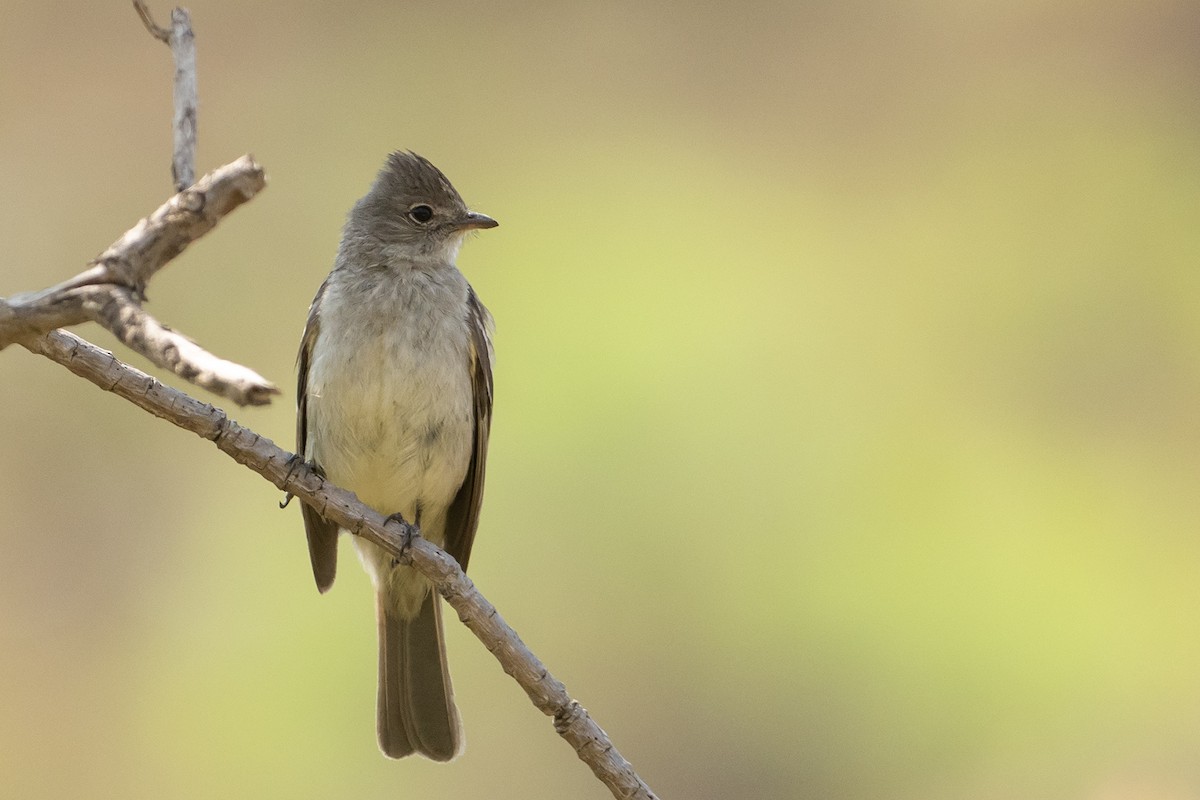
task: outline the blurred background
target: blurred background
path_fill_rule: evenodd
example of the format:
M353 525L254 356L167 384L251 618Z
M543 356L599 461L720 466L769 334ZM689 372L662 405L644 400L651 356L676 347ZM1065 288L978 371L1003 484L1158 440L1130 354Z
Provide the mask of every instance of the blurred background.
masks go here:
M193 0L201 94L199 172L252 152L268 170L270 186L154 279L149 310L218 354L256 368L285 389L270 409L229 409L238 420L290 449L294 438L294 357L309 301L332 263L344 217L392 148L413 148L442 167L472 206L503 222L467 245L459 262L497 319L497 395L486 503L471 576L663 798L1175 800L1200 797L1200 84L1200 6L1189 0L1006 3L882 2L351 4ZM278 511L279 492L211 447L17 347L0 354L0 782L7 797L248 797L605 798L608 794L465 628L451 624L448 647L469 748L454 766L385 761L374 744L375 630L369 585L343 540L343 571L329 596L314 591L297 505ZM41 288L68 277L169 195L171 58L124 2L0 3L0 295ZM78 331L144 369L146 364L91 325Z

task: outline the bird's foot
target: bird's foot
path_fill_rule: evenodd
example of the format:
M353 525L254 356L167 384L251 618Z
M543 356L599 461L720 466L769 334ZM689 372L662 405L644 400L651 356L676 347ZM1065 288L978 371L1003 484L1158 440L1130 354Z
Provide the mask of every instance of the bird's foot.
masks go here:
M322 479L326 478L324 471L315 461L301 461L299 456L293 456L292 464L303 463L305 464ZM289 491L284 493L284 498L279 503L279 508L284 509L288 506L294 497L294 494ZM289 473L293 470L289 469Z
M412 544L414 537L419 534L416 528L405 519L404 515L398 512L388 515L385 519L385 524L389 522L399 522L401 529L400 557L393 556L392 563L393 568L408 561L407 553Z

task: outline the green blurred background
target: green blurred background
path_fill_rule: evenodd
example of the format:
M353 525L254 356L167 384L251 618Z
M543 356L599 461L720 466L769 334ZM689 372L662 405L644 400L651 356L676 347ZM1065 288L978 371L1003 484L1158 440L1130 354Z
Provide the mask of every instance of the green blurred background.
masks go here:
M1193 2L752 2L737 4L195 2L191 4L199 46L201 172L250 151L265 165L271 185L153 281L150 310L215 352L258 369L286 389L276 406L234 412L238 420L291 448L295 351L309 300L332 262L343 218L391 148L414 148L443 168L473 206L503 222L465 247L460 263L498 320L497 400L485 511L471 576L664 798L826 798L1175 800L1200 797L1200 270L1200 6ZM375 635L369 586L343 541L343 574L328 597L314 591L297 507L277 510L278 492L201 442L16 347L0 353L0 793L7 797L250 797L601 798L609 796L478 643L457 624L447 634L469 749L454 766L385 761L374 745ZM171 60L124 2L0 3L0 295L44 287L73 273L169 194ZM79 332L145 366L91 325Z

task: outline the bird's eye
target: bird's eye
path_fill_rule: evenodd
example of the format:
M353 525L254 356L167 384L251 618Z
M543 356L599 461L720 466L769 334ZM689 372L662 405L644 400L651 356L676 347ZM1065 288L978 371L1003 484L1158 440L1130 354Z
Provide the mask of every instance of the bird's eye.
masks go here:
M427 223L433 216L433 211L431 207L427 205L421 204L411 208L408 213L408 217L414 222L421 224Z

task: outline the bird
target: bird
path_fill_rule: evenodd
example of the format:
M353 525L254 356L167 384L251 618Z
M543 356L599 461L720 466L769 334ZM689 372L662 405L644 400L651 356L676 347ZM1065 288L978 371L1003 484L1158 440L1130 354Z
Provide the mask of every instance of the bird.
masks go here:
M409 151L391 152L371 186L348 214L333 268L310 306L298 356L297 451L331 483L356 493L359 499L380 513L405 520L467 568L480 516L493 403L493 319L455 263L460 248L469 233L498 226L493 218L470 210L446 176L426 158ZM436 761L450 761L463 751L464 738L446 660L439 598L426 578L373 543L354 536L354 547L375 589L378 644L377 735L381 751L392 759L416 753ZM314 579L322 594L332 586L336 572L339 527L305 504L302 509Z

